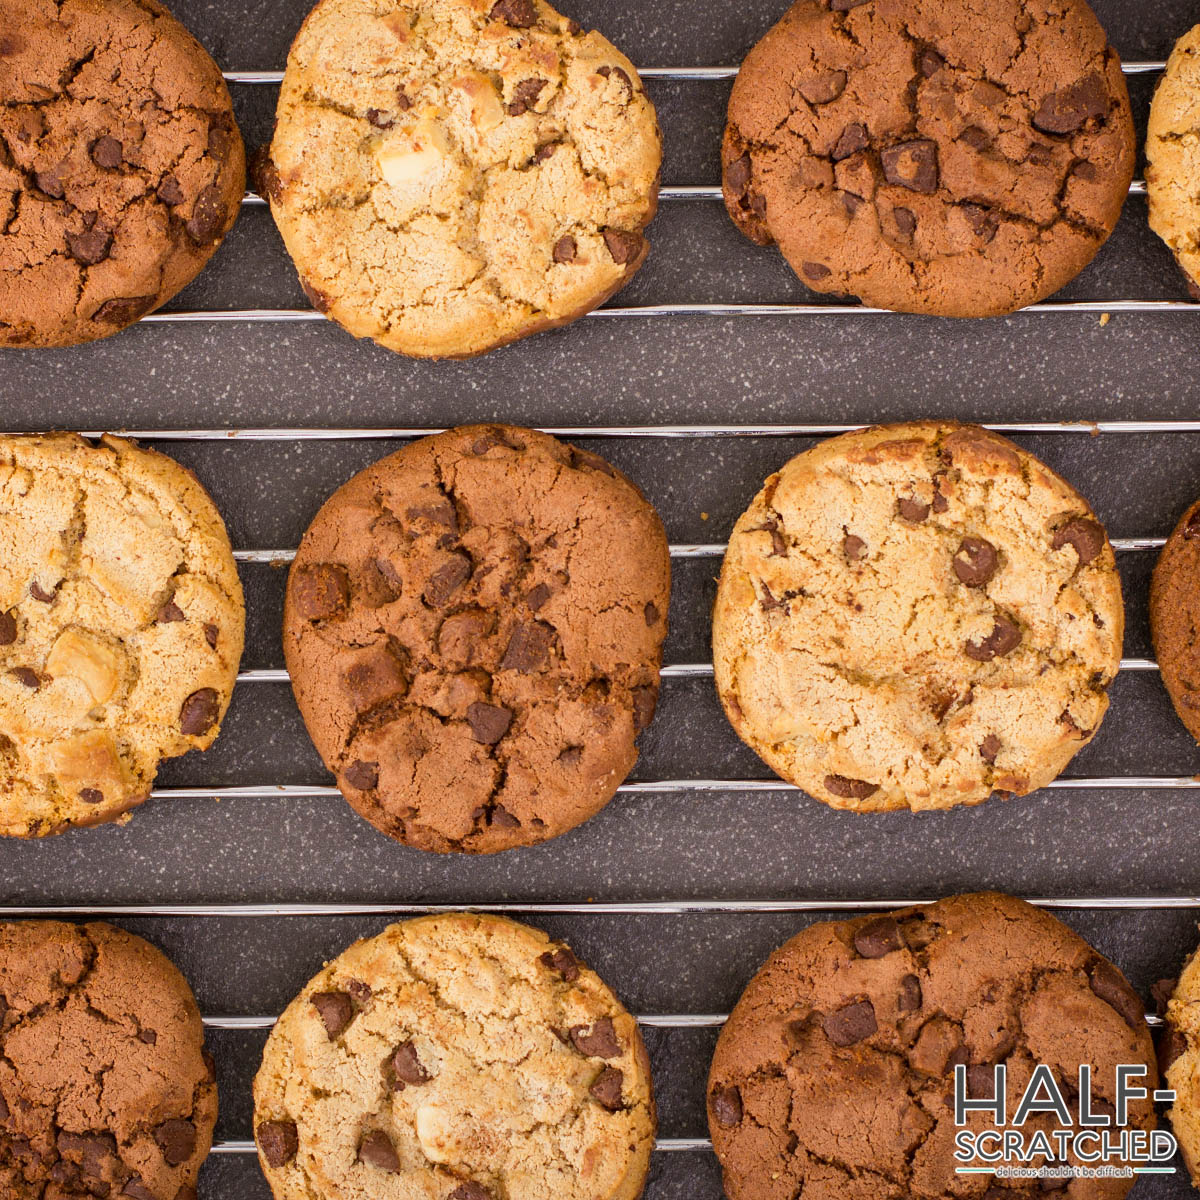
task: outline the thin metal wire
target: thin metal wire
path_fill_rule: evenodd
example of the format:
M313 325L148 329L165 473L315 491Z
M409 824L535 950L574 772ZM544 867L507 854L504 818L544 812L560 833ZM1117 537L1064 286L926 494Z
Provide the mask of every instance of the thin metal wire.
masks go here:
M655 1145L655 1152L703 1152L712 1150L711 1140L704 1138L658 1138ZM223 1140L212 1143L211 1153L215 1155L252 1155L257 1153L256 1145L251 1141L239 1140Z

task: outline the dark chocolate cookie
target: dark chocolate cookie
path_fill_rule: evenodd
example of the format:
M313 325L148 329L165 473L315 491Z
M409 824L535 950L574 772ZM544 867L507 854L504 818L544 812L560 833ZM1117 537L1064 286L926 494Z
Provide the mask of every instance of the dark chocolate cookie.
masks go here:
M59 346L83 343L112 335L170 299L202 269L236 219L245 186L244 150L222 74L201 46L158 0L0 0L0 223L0 346Z
M636 761L635 739L653 716L667 616L670 558L661 522L633 484L604 461L537 432L503 426L472 426L420 440L357 475L328 500L305 535L290 575L284 617L285 652L298 703L315 744L354 809L389 836L427 850L484 853L545 841L589 818L607 803Z
M194 998L183 976L159 951L141 939L105 924L75 926L51 921L0 925L0 1194L7 1200L92 1200L195 1200L197 1175L210 1147L218 1108L212 1062L203 1049L203 1029Z
M1150 592L1150 619L1152 638L1162 677L1180 719L1192 735L1200 742L1200 584L1200 501L1196 501L1185 513L1165 545L1154 571Z
M972 1179L955 1174L954 1067L964 1064L971 1097L991 1097L995 1064L1006 1063L1010 1118L1037 1064L1048 1065L1070 1105L1076 1103L1079 1064L1093 1066L1092 1111L1111 1111L1117 1064L1146 1064L1148 1075L1137 1083L1152 1090L1157 1076L1143 1005L1119 971L1058 920L1009 895L986 893L949 898L920 909L810 926L779 949L749 985L719 1039L709 1082L709 1123L730 1200L938 1200L968 1196L998 1200L1043 1194L1059 1181ZM1134 1179L1071 1181L1072 1200L1108 1200L1126 1195ZM1129 1125L1148 1130L1156 1123L1151 1103L1130 1102ZM1036 1113L1023 1132L1059 1128L1049 1113ZM979 1132L991 1116L972 1112L968 1123Z
M1016 310L1056 292L1088 263L1116 225L1136 161L1134 130L1121 65L1084 0L1013 0L981 6L969 0L799 0L748 55L732 92L723 149L725 203L739 228L759 244L777 243L803 282L817 292L855 294L866 303L894 310L955 316L987 316Z

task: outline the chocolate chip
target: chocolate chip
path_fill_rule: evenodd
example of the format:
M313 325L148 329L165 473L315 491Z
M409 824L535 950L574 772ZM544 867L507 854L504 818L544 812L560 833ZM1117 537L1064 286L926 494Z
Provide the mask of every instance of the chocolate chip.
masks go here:
M712 1095L711 1102L713 1114L718 1124L724 1128L730 1128L740 1123L743 1117L743 1106L740 1091L737 1086L731 1085L715 1091Z
M394 1146L387 1134L380 1130L373 1130L364 1135L358 1147L358 1160L363 1163L389 1173L399 1173L401 1169L400 1162Z
M376 128L385 129L391 128L394 124L393 120L380 110L372 107L367 109L365 116L368 122Z
M134 322L150 310L159 301L156 295L135 297L113 298L101 304L92 315L92 320L107 324L118 325L126 325Z
M841 161L868 147L869 141L868 131L864 125L856 122L848 124L843 130L833 150L832 156L835 161Z
M17 624L14 614L10 610L0 614L0 646L12 645L17 639Z
M35 579L30 586L30 593L33 598L44 603L51 603L56 597L58 589L58 584L53 590L48 592L41 587Z
M725 169L724 181L726 185L733 193L740 194L744 192L751 178L752 168L750 156L748 151L729 164Z
M841 1047L847 1047L858 1043L876 1032L877 1024L872 1003L868 1000L850 1003L821 1019L825 1034L834 1045Z
M514 116L523 115L534 107L539 96L546 86L548 81L544 79L534 78L528 78L517 83L513 90L512 98L507 108L509 115Z
M92 144L90 154L93 161L96 165L104 169L111 170L120 166L123 160L123 146L121 142L113 137L106 135L98 139Z
M183 203L185 199L185 194L179 181L173 174L164 177L156 192L157 198L165 205L173 207Z
M563 749L558 756L557 762L564 767L574 767L581 761L583 750L581 746L570 746Z
M335 1039L350 1023L354 1015L354 1008L350 995L344 991L316 992L311 996L311 1002L323 1023L330 1041Z
M930 514L930 506L924 502L912 496L908 496L897 499L897 512L906 521L915 524L924 522Z
M771 519L764 526L760 527L761 531L769 532L772 540L772 556L785 556L787 551L787 544L777 519Z
M829 277L832 273L829 267L824 264L815 262L804 262L802 265L802 271L805 277L812 281L816 282Z
M83 788L79 793L79 797L81 801L88 804L95 805L102 803L104 798L102 790L94 788Z
M202 688L188 696L182 704L180 712L180 728L183 735L198 736L207 733L217 721L220 707L220 703L217 692L211 688Z
M992 138L985 130L978 126L967 126L959 135L958 139L975 150L984 150L992 144Z
M623 1072L617 1068L606 1067L600 1073L589 1088L589 1093L601 1106L610 1111L619 1111L623 1106Z
M500 665L500 670L515 670L523 674L531 674L544 668L547 664L555 638L555 632L552 627L541 622L533 621L518 624L513 630Z
M261 146L252 154L249 165L249 174L254 187L260 196L270 201L277 201L282 197L283 187L278 170L269 153L269 146Z
M24 666L13 668L10 673L22 684L26 687L32 689L37 689L40 685L41 680L37 672L30 668Z
M537 165L547 160L554 155L561 143L554 141L544 143L537 147L530 161L531 165Z
M568 264L574 262L577 256L577 244L575 238L569 235L565 235L556 242L553 251L553 262L561 264Z
M597 69L597 74L606 78L614 76L620 80L624 87L627 101L632 98L634 91L632 80L626 71L620 67L606 65Z
M988 733L980 744L979 751L982 759L990 765L994 765L997 756L1001 748L1002 744L998 736L993 733Z
M339 565L327 563L320 563L308 566L303 566L293 571L290 582L291 598L299 615L305 619L312 621L332 619L342 615L349 606L350 594L349 576L345 568Z
M640 732L648 727L652 720L657 706L658 694L658 688L653 685L643 685L631 689L635 731Z
M489 815L489 825L503 829L512 829L519 828L521 824L520 819L500 805L496 805Z
M1184 1035L1174 1028L1166 1028L1160 1035L1157 1046L1157 1057L1160 1074L1164 1076L1173 1063L1187 1050L1187 1041Z
M892 214L898 230L904 237L910 237L914 234L917 227L917 219L910 209L902 207L895 207Z
M458 532L459 528L457 512L451 500L447 496L435 502L419 506L409 507L404 514L410 523L425 522ZM477 448L474 453L481 453ZM493 441L489 445L498 444Z
M1133 991L1119 971L1105 960L1097 960L1089 973L1089 982L1092 990L1098 997L1117 1011L1132 1029L1141 1030L1145 1025L1145 1010L1141 1000Z
M996 615L992 631L982 642L967 641L965 652L968 657L978 662L988 662L998 657L1004 656L1016 649L1022 639L1021 631L1015 622L1003 615Z
M144 1044L152 1046L157 1045L157 1032L151 1029L141 1029L138 1033L138 1040Z
M902 948L898 925L893 917L881 917L870 921L857 930L853 939L855 949L860 956L869 959L881 958Z
M583 1056L607 1059L618 1057L621 1051L612 1020L608 1017L601 1017L590 1026L580 1025L570 1028L569 1035L572 1043Z
M378 764L374 762L358 761L352 763L343 771L342 776L344 780L357 790L369 791L377 787L379 775Z
M539 962L549 970L555 971L567 983L574 983L580 977L580 967L577 959L568 947L562 946L552 951L548 951L539 957Z
M533 26L537 19L537 12L533 0L498 0L490 12L490 19L503 21L513 28L528 28Z
M125 1185L121 1195L131 1197L131 1200L159 1200L152 1191L141 1182L139 1178L131 1178Z
M866 544L864 540L856 535L846 534L843 540L842 549L846 558L851 561L858 561L865 557L866 551Z
M332 307L333 299L330 295L315 286L303 276L299 276L301 289L312 306L317 312L324 314L328 313Z
M221 189L215 185L209 185L200 192L193 206L192 214L185 227L190 237L199 244L209 244L217 240L223 231L227 220L227 214Z
M154 1138L167 1164L172 1167L181 1165L189 1160L195 1151L197 1136L195 1126L192 1121L184 1119L170 1119L158 1126L154 1131Z
M1184 539L1193 540L1200 538L1200 507L1197 507L1190 515L1184 527L1183 534ZM1200 300L1200 292L1196 297Z
M56 173L51 171L36 172L34 177L36 185L43 193L54 199L62 199L65 193L65 189L62 181Z
M879 790L879 786L865 781L839 775L831 774L824 777L824 788L832 794L841 798L860 800L868 798Z
M884 149L880 157L885 177L888 182L921 193L931 194L937 190L939 175L936 143L928 139L916 139Z
M1069 543L1075 550L1081 567L1088 565L1100 554L1106 543L1105 531L1099 523L1089 518L1076 516L1069 519L1053 533L1051 547L1057 551Z
M637 259L641 253L644 244L642 236L636 232L606 228L603 232L604 242L613 261L619 265L627 265Z
M953 558L953 570L959 581L969 588L983 588L994 576L998 567L998 554L994 546L983 538L969 536L963 539Z
M0 1094L0 1121L7 1121L10 1114L7 1104L2 1094Z
M457 1187L449 1196L447 1200L494 1200L492 1194L480 1185L472 1181L466 1181Z
M434 608L441 608L448 604L460 587L470 579L473 569L472 560L464 553L455 553L430 576L423 593L423 598L427 604Z
M397 1047L389 1059L389 1066L394 1080L403 1085L419 1086L429 1082L432 1077L426 1070L420 1061L415 1047L412 1041L408 1040Z
M505 736L512 722L512 712L506 708L480 702L470 704L467 710L467 719L476 742L485 745L495 745Z
M172 600L168 600L160 609L155 619L157 623L173 623L185 621L185 615L182 609Z
M219 631L217 625L207 622L204 626L205 639L210 648L216 649L219 638Z
M917 67L923 77L930 78L945 66L945 60L942 55L932 48L927 47L922 49L917 59Z
M1033 125L1044 133L1061 135L1075 132L1089 120L1106 114L1109 107L1109 97L1103 79L1094 71L1074 84L1045 97L1032 120Z
M908 974L900 980L900 993L897 1000L897 1007L899 1012L910 1012L917 1011L922 1005L922 993L919 980L916 975Z
M993 240L999 227L999 218L995 212L984 206L972 204L963 204L960 208L973 233L987 244Z
M831 102L841 96L845 89L847 78L847 73L841 69L823 72L800 83L797 88L806 101L813 105L819 105Z

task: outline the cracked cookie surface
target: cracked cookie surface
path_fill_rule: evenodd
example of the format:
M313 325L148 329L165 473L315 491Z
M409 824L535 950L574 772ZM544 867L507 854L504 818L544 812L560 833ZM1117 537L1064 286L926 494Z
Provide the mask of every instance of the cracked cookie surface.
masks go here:
M647 1176L656 1123L648 1060L636 1023L597 975L539 930L489 915L449 914L403 922L352 946L306 985L272 1031L254 1087L255 1130L261 1164L278 1200L636 1200Z
M740 229L760 245L776 242L802 281L816 292L847 294L887 309L952 316L985 316L1010 312L1054 293L1082 270L1114 229L1132 179L1136 147L1128 95L1119 60L1084 0L799 0L747 56L733 89L722 153L726 207Z
M1146 143L1146 185L1151 229L1168 245L1195 293L1200 287L1200 131L1200 24L1177 41L1151 104Z
M656 212L661 146L655 111L631 63L597 32L587 32L539 0L322 0L306 20L292 48L279 102L276 132L259 182L313 305L351 332L412 356L466 357L571 320L599 305L627 282L648 252L643 230Z
M237 218L245 186L244 150L221 73L202 47L157 0L0 0L0 176L0 346L57 346L84 343L116 333L171 298L201 270Z
M718 1042L708 1084L709 1124L730 1200L998 1200L1059 1193L1077 1200L1114 1200L1127 1194L1135 1179L1104 1179L1024 1180L956 1175L953 1099L955 1066L966 1066L968 1095L978 1099L994 1095L993 1068L1006 1064L1009 1118L1038 1063L1049 1066L1077 1122L1079 1065L1092 1065L1092 1112L1114 1117L1116 1066L1146 1063L1148 1076L1137 1083L1152 1091L1157 1075L1143 1004L1117 969L1062 923L1016 898L991 893L953 897L919 909L810 926L775 952L744 992ZM1154 1107L1142 1099L1129 1105L1129 1125L1143 1129L1155 1127ZM1051 1113L1035 1113L1023 1133L1062 1128ZM976 1132L992 1127L993 1115L972 1111L967 1124Z
M112 437L94 446L73 434L0 438L0 771L5 785L0 803L0 835L39 836L114 819L147 798L160 760L211 745L230 699L243 647L245 606L227 534L211 499L191 473L167 457Z
M1180 719L1193 737L1200 741L1200 587L1200 502L1196 502L1185 512L1162 550L1152 577L1149 608L1152 639L1162 678Z
M732 532L713 613L716 686L729 719L743 740L785 779L833 807L863 811L935 809L982 802L994 791L1023 794L1048 784L1094 735L1108 707L1107 688L1119 670L1124 622L1120 582L1108 537L1081 495L1027 452L980 427L918 421L845 434L799 455L773 475Z
M8 1200L65 1200L69 1197L121 1197L125 1200L196 1200L196 1177L209 1151L217 1113L217 1092L212 1062L204 1050L201 1017L185 978L157 949L139 938L106 924L70 925L52 921L0 925L0 1193Z
M384 833L424 850L484 853L545 841L591 817L609 801L636 761L635 739L654 714L668 610L670 555L661 521L633 484L604 461L538 432L504 426L468 426L420 440L355 476L327 501L304 536L289 578L284 615L284 648L297 700L316 747L354 809Z

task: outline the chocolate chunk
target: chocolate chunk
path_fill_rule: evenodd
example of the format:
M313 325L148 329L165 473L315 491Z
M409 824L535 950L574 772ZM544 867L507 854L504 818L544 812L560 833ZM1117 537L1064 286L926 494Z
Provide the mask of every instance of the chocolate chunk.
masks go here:
M984 206L972 204L965 204L960 206L960 210L966 219L973 233L986 244L990 243L994 238L999 226L999 218L995 212Z
M127 1181L121 1194L129 1197L133 1200L160 1200L153 1192L141 1182L140 1178L135 1177Z
M967 126L959 136L959 140L974 149L981 150L988 148L992 143L992 138L985 130L977 126Z
M10 610L0 614L0 646L12 645L17 639L17 624L14 614Z
M879 786L865 781L834 774L830 774L823 779L824 787L832 794L841 798L860 800L868 798L879 790Z
M998 567L998 555L994 545L981 537L969 536L963 539L953 558L953 570L959 581L969 588L983 588L994 576Z
M349 575L346 569L338 564L319 563L309 566L303 566L293 572L290 582L292 600L300 616L311 621L325 620L339 617L344 614L349 605L350 595Z
M864 202L861 197L855 195L849 192L841 192L839 195L843 207L848 214L852 216L861 208Z
M448 604L460 587L470 579L473 568L471 558L464 553L455 553L430 576L423 593L424 601L433 608L441 608Z
M13 668L10 673L22 684L26 687L32 689L37 689L40 685L41 680L37 672L30 668L22 666Z
M825 1034L834 1045L841 1047L847 1047L858 1043L876 1032L877 1024L872 1003L868 1000L850 1003L821 1019Z
M558 756L557 760L560 765L568 768L577 766L582 757L583 751L582 746L570 746L563 749Z
M1022 639L1022 634L1016 623L1006 616L996 615L992 631L982 642L967 641L965 652L968 657L978 662L988 662L998 657L1004 656L1016 649Z
M259 147L251 156L248 172L254 187L260 196L270 201L277 201L282 197L283 187L277 168L269 154L269 146L264 145Z
M926 78L930 78L945 66L945 60L941 54L929 47L924 47L917 57L917 66L921 75Z
M7 1104L2 1094L0 1094L0 1121L7 1121L10 1114Z
M489 13L490 19L503 21L513 28L530 28L537 22L537 12L533 0L498 0Z
M186 197L181 184L175 176L169 175L164 177L156 192L157 198L166 206L173 207L183 203Z
M855 122L847 125L842 131L832 153L834 161L841 161L868 147L869 143L869 136L866 128L863 124Z
M578 1025L569 1029L570 1038L577 1051L587 1057L609 1059L617 1057L622 1053L611 1017L601 1017L590 1026Z
M866 544L864 540L856 535L846 534L843 540L842 549L846 558L851 561L860 561L866 555Z
M188 696L182 704L180 712L180 729L185 735L198 736L207 733L217 721L220 708L220 703L217 692L211 688L202 688Z
M619 1111L623 1106L623 1072L617 1068L605 1067L590 1086L589 1093L601 1106L610 1111Z
M92 315L92 320L107 324L124 325L134 322L151 309L158 302L158 297L153 295L146 296L117 298L110 299L101 304Z
M449 1196L447 1200L494 1200L491 1193L474 1181L466 1181L458 1186Z
M168 1166L179 1166L192 1157L196 1146L196 1127L190 1120L180 1119L170 1119L158 1126L154 1131L154 1138Z
M185 615L182 609L172 600L168 600L160 609L156 617L156 623L173 623L185 621Z
M79 797L82 802L93 805L102 803L104 798L102 790L94 788L82 788L79 793Z
M845 89L847 78L847 73L841 69L823 72L800 83L798 89L803 98L814 106L831 102L841 96Z
M824 279L830 276L832 272L829 267L824 264L813 262L804 262L802 265L802 271L805 277L812 281L816 282Z
M1092 990L1098 997L1117 1011L1131 1028L1139 1030L1145 1026L1145 1011L1143 1003L1116 968L1104 960L1097 960L1089 972L1089 982Z
M219 631L217 625L207 622L204 626L205 639L210 648L216 649L219 637Z
M661 616L658 607L652 602L647 602L644 607L643 613L645 622L648 628L652 628L660 622Z
M384 129L391 128L395 122L379 109L373 108L368 108L365 115L368 123L377 128Z
M90 154L94 163L103 169L110 170L118 168L123 160L123 144L117 139L109 135L105 135L95 141L91 147Z
M642 685L631 690L631 696L633 704L634 726L636 731L640 732L648 727L652 720L657 706L658 694L658 688L653 685Z
M870 959L881 958L902 948L898 925L893 917L880 917L869 922L858 929L854 936L854 948L860 956Z
M900 982L900 993L897 1000L897 1007L899 1012L910 1012L917 1011L922 1005L922 992L919 980L916 975L908 974L903 977Z
M390 1173L399 1173L401 1169L400 1162L394 1146L387 1134L380 1130L373 1130L364 1135L359 1145L358 1158L360 1162Z
M732 1085L713 1091L711 1102L713 1114L718 1124L724 1128L730 1128L740 1123L743 1117L743 1106L740 1091L737 1086Z
M880 158L885 177L888 182L921 193L930 194L937 190L939 177L936 143L928 139L916 139L887 148L882 151Z
M317 992L311 996L311 1001L325 1027L328 1036L331 1041L343 1032L353 1019L354 1009L350 995L344 991Z
M930 513L930 506L917 498L910 496L897 499L897 511L903 519L913 524L922 523L927 519Z
M539 96L546 86L548 81L544 79L534 78L528 78L517 83L513 90L512 98L507 108L509 115L514 116L523 115L534 107Z
M470 704L467 710L467 719L475 739L479 743L485 745L493 745L499 742L506 734L512 722L512 712L506 708L480 702Z
M556 242L553 251L553 262L560 264L568 264L574 262L577 256L577 244L575 238L569 235L565 235Z
M982 759L990 765L994 765L997 756L1001 748L1002 744L998 736L993 733L988 733L980 744L979 751Z
M153 1046L157 1044L157 1033L151 1029L141 1029L138 1033L138 1040L144 1044Z
M389 1059L389 1064L394 1080L402 1084L418 1086L429 1082L432 1077L426 1070L420 1061L415 1047L412 1041L408 1040L397 1047Z
M1106 543L1105 531L1099 523L1089 518L1076 516L1069 519L1054 532L1051 541L1052 549L1059 550L1069 543L1075 550L1081 567L1088 565L1100 554Z
M1174 1028L1166 1028L1161 1032L1156 1048L1159 1071L1164 1077L1171 1066L1187 1049L1187 1041L1184 1035Z
M917 226L917 220L915 215L910 209L899 206L893 209L893 218L900 233L906 237L910 237L915 233Z
M504 829L520 828L521 822L516 816L500 805L496 805L489 815L489 825Z
M620 67L613 67L606 65L597 69L597 74L606 78L614 76L620 80L624 87L626 102L633 97L634 89L632 80L626 71Z
M433 525L447 528L455 532L459 531L457 511L452 501L447 497L424 505L408 507L404 515L410 523L426 522Z
M61 178L53 171L35 172L34 180L38 189L48 196L54 199L62 199L65 194L65 189Z
M301 289L312 306L317 312L324 314L328 313L332 307L333 299L330 295L318 288L303 276L299 276Z
M1107 114L1110 101L1103 79L1093 71L1077 83L1046 96L1032 120L1033 125L1044 133L1061 135L1074 133L1090 120Z
M785 556L787 551L787 544L780 527L778 519L773 518L761 527L761 531L769 532L772 540L772 556Z
M570 949L564 945L552 951L548 951L539 957L539 962L549 970L555 971L567 983L574 983L580 977L580 967L578 961Z
M542 669L547 665L556 634L552 627L541 622L532 621L518 624L513 630L500 665L500 670L515 670L523 674L530 674Z
M227 220L227 214L221 189L215 185L209 185L200 192L193 206L192 214L185 227L190 237L200 245L210 244L218 239L223 231Z
M538 146L530 160L530 165L537 165L547 160L555 154L561 143L556 141L550 141L542 144Z
M369 791L377 787L379 775L378 764L374 762L358 761L352 763L343 771L342 776L344 780L357 790Z
M604 229L603 234L604 242L613 261L619 265L626 265L636 260L641 253L644 242L642 236L636 232L614 229Z
M751 178L752 168L750 156L748 151L729 164L725 169L725 183L732 192L739 194L744 192Z
M30 593L33 598L44 603L51 603L56 597L59 585L56 585L54 589L48 592L40 586L36 580L30 584Z

